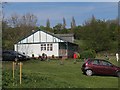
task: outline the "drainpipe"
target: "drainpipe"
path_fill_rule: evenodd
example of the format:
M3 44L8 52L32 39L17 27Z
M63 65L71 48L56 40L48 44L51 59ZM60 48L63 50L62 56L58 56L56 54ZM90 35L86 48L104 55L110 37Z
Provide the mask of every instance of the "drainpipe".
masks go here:
M34 42L34 30L32 30L33 34L33 44Z
M66 42L66 58L68 58L68 42Z

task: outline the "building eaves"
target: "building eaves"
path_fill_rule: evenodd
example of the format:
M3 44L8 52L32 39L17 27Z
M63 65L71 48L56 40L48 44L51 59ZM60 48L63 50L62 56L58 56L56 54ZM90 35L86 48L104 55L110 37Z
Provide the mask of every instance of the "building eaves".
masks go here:
M70 42L62 38L56 34L43 30L39 29L40 30L36 30L30 34L19 40L16 44L21 41L30 36L39 31L42 31L48 34L52 35L52 36L64 41L65 42L73 43L71 42ZM71 35L73 34L68 34ZM63 35L62 33L61 35ZM75 44L74 42L73 44ZM60 34L59 33L59 35L60 35Z

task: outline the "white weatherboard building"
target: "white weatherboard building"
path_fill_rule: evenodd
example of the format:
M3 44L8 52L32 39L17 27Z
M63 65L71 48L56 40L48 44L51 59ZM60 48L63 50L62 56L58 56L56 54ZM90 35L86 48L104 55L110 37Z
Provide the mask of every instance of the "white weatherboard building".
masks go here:
M48 57L52 57L54 55L56 57L72 57L74 52L78 50L77 47L79 46L73 43L74 39L73 35L71 34L54 34L47 32L43 30L37 30L35 31L31 34L24 38L14 45L14 50L19 52L22 53L23 53L31 57L32 57L32 55L33 53L35 57L38 57L40 54L40 57L43 53L47 54Z

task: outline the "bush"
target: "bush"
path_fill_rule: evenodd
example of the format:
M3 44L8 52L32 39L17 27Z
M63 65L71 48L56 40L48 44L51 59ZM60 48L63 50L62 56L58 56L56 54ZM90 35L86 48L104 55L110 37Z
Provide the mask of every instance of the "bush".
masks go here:
M2 74L3 78L2 76L2 86L3 88L8 87L12 82L13 84L12 71L10 70L5 70L7 71L3 71Z
M55 58L54 54L53 56L52 54L52 58Z
M88 51L84 51L80 53L80 57L81 59L88 58L95 58L96 54L94 50L86 50Z

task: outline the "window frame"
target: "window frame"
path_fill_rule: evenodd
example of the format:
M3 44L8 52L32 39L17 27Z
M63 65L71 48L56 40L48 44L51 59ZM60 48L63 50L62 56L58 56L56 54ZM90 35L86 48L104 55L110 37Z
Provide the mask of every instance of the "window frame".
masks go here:
M46 43L42 44L41 45L41 51L53 51L53 44L51 43L44 44Z

